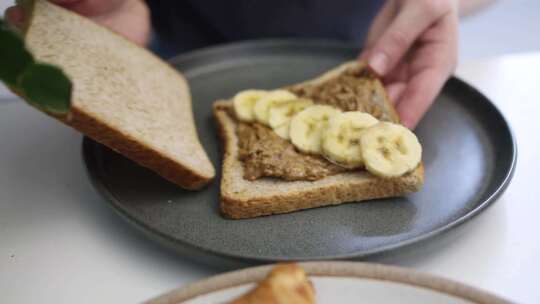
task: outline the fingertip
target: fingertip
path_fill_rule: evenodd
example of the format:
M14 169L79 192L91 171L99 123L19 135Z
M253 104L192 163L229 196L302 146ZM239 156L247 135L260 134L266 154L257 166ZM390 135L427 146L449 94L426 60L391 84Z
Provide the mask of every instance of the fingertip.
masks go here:
M396 109L404 125L413 130L435 101L444 83L445 76L435 69L428 69L416 75L407 82L407 87L399 101Z
M19 28L22 26L24 19L24 13L23 9L19 6L12 6L8 8L7 8L5 12L5 17L8 22L9 23L14 26Z
M400 118L401 124L408 128L412 130L416 127L418 123L424 114L425 111L419 111L419 109L415 109L411 107L405 102L400 102L397 107L397 111Z
M382 76L386 75L387 69L388 71L389 61L389 57L385 54L381 52L377 52L369 56L368 60L368 64L372 70L374 70L377 74Z
M395 105L400 98L403 94L406 88L406 84L402 82L395 82L390 84L386 85L386 91L389 99L391 103Z
M417 122L416 120L404 120L402 124L407 128L411 130L414 130L416 128Z
M414 128L417 118L415 117L422 115L423 109L420 105L418 97L422 95L417 95L417 88L409 82L407 87L401 96L395 108L399 116L401 123L405 126L410 129Z

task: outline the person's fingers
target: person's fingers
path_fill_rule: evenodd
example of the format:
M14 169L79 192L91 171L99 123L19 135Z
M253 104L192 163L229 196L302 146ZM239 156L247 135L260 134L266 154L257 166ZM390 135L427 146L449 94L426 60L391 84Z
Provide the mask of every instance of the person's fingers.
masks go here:
M406 83L404 82L396 82L385 85L386 91L389 99L392 104L395 105L402 95L406 88Z
M9 24L10 24L18 28L21 28L23 24L24 20L24 12L21 7L17 6L13 6L6 9L5 13L5 17Z
M124 5L133 0L50 0L51 2L85 16L89 16L89 17L112 13L123 5ZM22 8L19 6L12 6L5 11L7 21L16 26L19 26L23 22L24 16Z
M128 1L133 1L131 0L52 0L56 3L63 7L85 16L96 16L109 13L114 11L123 5Z
M376 16L370 26L366 39L364 43L363 50L358 58L361 60L366 60L369 48L374 44L376 40L384 31L391 22L391 20L395 17L396 13L396 0L387 0L378 14Z
M430 106L434 101L437 95L455 67L457 58L457 16L449 14L441 20L433 28L428 31L423 39L427 39L428 42L416 51L410 67L412 76L409 80L406 88L397 105L397 110L404 125L410 128L414 128Z
M369 65L380 75L384 75L393 69L407 52L416 39L431 25L450 9L436 3L440 2L444 3L448 1L427 1L420 0L414 1L406 2L390 25L369 51L368 60Z
M139 45L144 46L148 43L150 35L150 13L148 8L143 1L129 1L124 3L124 6L109 14L105 14L91 18L95 21L124 36Z
M406 82L408 79L410 74L409 71L409 66L408 62L404 61L403 61L397 65L391 72L387 73L387 75L383 77L383 83L387 84L397 82Z
M397 111L400 117L402 124L411 129L415 128L419 121L423 116L430 106L447 78L438 71L433 69L427 69L416 75L410 80L397 106Z
M98 23L109 28L117 33L142 46L144 46L148 43L150 35L150 12L143 0L50 0L50 1L67 9L69 9L86 16ZM7 22L19 28L24 24L24 10L19 6L14 6L7 9L5 13Z

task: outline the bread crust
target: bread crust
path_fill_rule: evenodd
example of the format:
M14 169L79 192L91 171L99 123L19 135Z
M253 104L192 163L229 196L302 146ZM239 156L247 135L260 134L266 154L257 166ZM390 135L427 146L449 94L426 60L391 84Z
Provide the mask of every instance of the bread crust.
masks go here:
M121 154L142 166L154 171L167 180L188 190L198 190L205 186L213 179L214 175L206 176L201 175L162 154L157 151L146 146L134 139L90 116L84 112L72 107L67 115L57 115L43 111L43 113L82 133L95 141L100 143ZM14 88L7 86L9 90L21 98L25 97Z
M108 126L99 120L92 117L76 108L72 108L69 117L57 117L60 121L86 135L96 141L108 147L130 159L140 165L150 169L169 181L182 187L189 190L196 190L201 188L207 184L214 176L203 176L164 155L157 150L150 148L133 138L115 129Z

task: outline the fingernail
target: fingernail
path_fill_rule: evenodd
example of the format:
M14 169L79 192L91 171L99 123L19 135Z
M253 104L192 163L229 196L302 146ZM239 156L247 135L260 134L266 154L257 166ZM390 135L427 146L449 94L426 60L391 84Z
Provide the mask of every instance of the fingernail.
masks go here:
M372 56L369 60L369 65L376 73L380 75L384 75L386 71L388 58L385 54L381 53L376 53L376 54Z
M411 116L410 115L408 111L404 111L403 108L403 104L399 104L397 108L397 111L399 115L401 124L410 129L410 130L414 130L416 123L415 124L416 120Z

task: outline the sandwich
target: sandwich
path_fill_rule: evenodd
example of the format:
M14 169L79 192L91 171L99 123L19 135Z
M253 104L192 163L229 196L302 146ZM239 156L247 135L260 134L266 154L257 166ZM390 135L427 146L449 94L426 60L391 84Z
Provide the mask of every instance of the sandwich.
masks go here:
M225 216L236 219L291 212L304 209L406 195L420 190L424 180L421 145L413 132L403 127L378 78L363 62L348 62L314 79L272 90L246 89L228 99L215 102L213 111L224 146L220 195L220 207ZM189 86L180 73L145 49L83 17L43 0L22 1L28 17L22 29L24 43L36 61L59 67L72 82L69 111L62 113L44 112L185 189L195 190L203 187L215 177L215 170L199 140L193 116ZM12 90L35 107L35 100L11 85Z
M311 282L304 271L299 265L292 263L286 264L279 264L273 267L265 279L258 283L256 287L252 289L240 297L230 302L232 304L293 304L310 304L315 303L315 291Z
M199 140L193 117L190 92L186 81L180 73L147 50L138 46L94 22L44 0L22 1L28 17L22 30L25 44L37 61L60 67L72 82L71 104L68 113L47 113L88 136L185 189L199 189L211 181L215 175L215 170ZM28 97L15 90L23 98Z
M247 89L239 92L227 100L216 100L213 110L224 148L220 195L220 205L222 213L229 218L238 219L298 211L304 209L406 195L420 190L424 180L424 172L421 159L422 147L414 133L400 124L399 118L388 98L383 85L376 75L365 63L355 61L345 63L311 80L271 90Z

